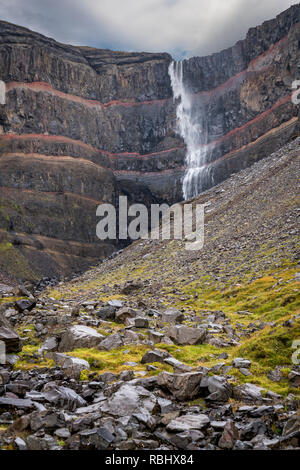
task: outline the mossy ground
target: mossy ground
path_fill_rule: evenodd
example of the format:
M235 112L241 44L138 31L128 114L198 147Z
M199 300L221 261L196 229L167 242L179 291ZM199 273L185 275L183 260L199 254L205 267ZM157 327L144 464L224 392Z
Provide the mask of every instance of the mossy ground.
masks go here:
M300 284L295 278L297 264L284 259L281 265L260 273L254 273L250 270L238 279L231 278L216 289L216 283L212 276L206 274L195 280L177 278L171 282L166 282L164 286L164 306L172 305L187 311L193 311L200 317L207 311L223 311L230 320L231 325L238 330L247 329L251 324L258 325L262 322L269 324L249 336L241 337L239 346L235 347L219 348L206 344L195 346L182 346L157 344L156 347L167 350L177 359L188 365L195 367L202 365L211 367L221 362L230 365L234 357L243 357L252 361L251 376L245 376L234 368L228 373L235 378L237 383L254 383L274 392L286 396L289 392L300 396L299 391L289 386L287 376L292 367L293 341L300 338L300 319L294 319L291 327L287 322L300 312L300 300L298 295ZM156 269L155 254L154 259L148 260L141 271L138 263L105 273L92 281L76 283L71 289L75 296L80 292L88 295L97 293L98 298L105 301L115 298L126 300L126 296L115 293L116 280L119 284L129 279L148 280ZM127 368L121 364L126 361L139 362L147 347L130 348L130 353L124 357L123 349L107 352L101 352L93 350L80 350L71 353L92 362L97 360L100 366L93 369L100 373L104 371L119 372ZM283 366L284 378L278 384L268 379L267 374L276 366ZM136 297L149 302L154 296L151 292L146 294L137 292ZM103 286L110 286L112 294L101 294ZM230 357L225 361L216 358L224 351ZM55 295L64 297L66 286L63 290L57 290ZM141 371L146 369L140 365L132 370ZM160 364L159 370L168 369ZM115 324L113 328L117 330L119 325ZM48 295L53 296L53 291Z

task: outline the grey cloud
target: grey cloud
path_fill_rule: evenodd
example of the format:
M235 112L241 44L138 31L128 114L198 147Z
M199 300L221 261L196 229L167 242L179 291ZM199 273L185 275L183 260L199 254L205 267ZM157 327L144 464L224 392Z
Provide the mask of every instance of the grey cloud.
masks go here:
M238 40L244 38L248 29L272 18L296 2L285 0L144 0L0 0L0 15L1 19L25 26L62 42L123 50L148 51L166 51L177 57L210 54L232 45Z

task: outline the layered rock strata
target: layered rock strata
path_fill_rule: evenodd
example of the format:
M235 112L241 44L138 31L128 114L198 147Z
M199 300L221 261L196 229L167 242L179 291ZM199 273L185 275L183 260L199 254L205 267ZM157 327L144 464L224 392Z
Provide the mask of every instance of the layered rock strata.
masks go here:
M116 203L120 194L126 194L131 202L175 202L182 199L182 179L185 169L185 144L176 132L176 104L173 99L168 67L172 59L169 54L128 53L65 45L21 27L0 21L0 79L5 82L5 104L0 105L0 267L11 276L26 278L63 274L84 268L94 261L106 257L118 247L118 242L100 242L96 237L96 207L103 202ZM249 31L247 37L231 48L205 58L197 57L183 61L184 83L193 95L195 111L205 117L208 176L206 187L217 183L275 150L299 134L298 107L291 102L292 83L299 75L300 5L295 5L275 19Z

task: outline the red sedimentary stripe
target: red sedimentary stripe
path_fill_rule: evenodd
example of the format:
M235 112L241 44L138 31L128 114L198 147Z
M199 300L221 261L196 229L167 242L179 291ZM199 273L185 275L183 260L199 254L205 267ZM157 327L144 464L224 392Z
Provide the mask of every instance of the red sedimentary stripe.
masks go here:
M154 152L147 154L140 154L136 152L122 152L113 154L107 151L101 150L94 147L81 141L72 139L66 136L62 136L39 134L19 134L12 133L8 134L0 135L0 140L12 140L16 139L21 140L33 140L35 139L59 143L67 143L80 146L94 152L115 158L121 157L145 158L168 153L182 149L185 147L176 147L158 152ZM273 106L238 128L233 129L226 134L202 146L208 148L225 141L235 135L244 130L248 127L262 120L273 111L279 107L285 104L290 100L292 95L289 95L276 102Z
M6 83L6 93L13 89L20 88L27 88L32 90L36 92L46 92L53 95L58 96L63 99L79 103L92 108L107 108L113 106L126 107L146 105L151 105L157 103L161 103L166 102L169 98L159 100L137 101L128 101L114 100L106 103L102 103L97 100L87 99L80 96L60 91L54 88L49 84L45 82L17 82L15 81Z
M259 122L260 121L269 114L276 109L291 100L292 95L288 95L277 102L270 108L265 111L254 118L243 125L239 127L233 129L226 134L202 146L204 147L208 147L213 146L224 141L243 130L255 123Z
M245 78L248 72L263 71L268 67L263 67L259 69L255 68L258 63L264 58L273 53L278 48L281 43L287 40L287 36L286 36L273 45L266 51L251 61L246 69L236 74L231 77L226 81L214 88L209 90L200 91L195 93L196 96L210 96L224 89L228 88L236 82L240 78Z
M0 158L0 162L5 159L16 158L14 157L20 158L24 158L49 161L50 160L60 163L70 163L79 165L82 164L90 166L96 167L105 171L108 171L108 169L101 166L94 162L90 160L79 157L75 157L68 155L50 155L35 153L13 152L2 153Z
M177 172L182 171L187 167L184 166L179 166L179 167L151 172L146 172L139 170L113 170L114 175L118 176L119 175L130 175L134 176L136 175L149 176L154 175L157 177L163 174L173 173Z
M277 127L270 130L258 138L254 141L248 143L237 149L231 151L225 154L210 162L205 163L202 167L206 167L212 165L218 164L220 161L228 159L233 156L238 154L242 151L250 147L256 145L260 141L270 134L281 130L295 122L299 119L297 117L293 117L293 118ZM134 171L121 170L112 172L116 175L129 174L133 175L137 174L138 175L142 174L143 175L150 175L157 176L158 172L148 172ZM183 171L188 168L185 166L181 166L173 169L168 169L158 173L176 172L180 170Z
M113 106L126 107L146 105L151 105L155 103L163 103L168 101L172 98L140 101L141 102L133 101L127 101L115 100L105 103L99 102L101 101L84 98L77 95L66 93L53 88L51 85L45 82L18 82L15 81L6 83L6 91L16 88L29 88L36 92L43 91L70 101L77 102L92 108L96 107L107 108ZM240 78L246 75L248 71L255 71L255 67L259 62L262 59L274 52L282 42L287 41L287 36L285 36L266 51L251 61L246 69L229 78L228 80L213 89L196 93L196 95L211 95L223 89L227 88L235 82L240 76Z
M64 136L41 134L34 133L30 134L22 134L10 133L6 134L0 135L0 140L35 140L35 139L49 142L60 143L65 143L69 144L76 145L94 152L105 155L109 157L128 157L145 158L153 156L167 153L175 151L185 147L176 147L160 151L147 154L140 154L136 152L129 152L111 153L107 151L96 148L79 140L77 140Z
M12 192L18 191L24 193L33 194L42 192L44 194L65 196L77 197L81 199L84 199L90 202L92 202L96 204L103 204L106 202L99 200L98 200L89 196L78 193L67 192L45 191L35 190L24 188L20 188L5 186L1 186L1 191L9 193L14 193Z

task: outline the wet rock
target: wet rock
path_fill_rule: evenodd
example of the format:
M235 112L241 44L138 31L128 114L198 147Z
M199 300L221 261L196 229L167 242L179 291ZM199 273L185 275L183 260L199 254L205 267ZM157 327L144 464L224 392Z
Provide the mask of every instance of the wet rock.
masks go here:
M97 332L95 329L88 327L84 325L76 325L69 328L63 335L61 341L59 345L59 351L62 352L67 351L71 351L78 348L90 348L97 347L100 343L105 337Z
M194 399L199 395L200 387L201 380L203 376L203 372L198 372L179 374L172 374L167 372L163 372L157 376L157 385L170 393L179 401L190 400Z
M168 329L167 334L176 344L181 345L193 345L202 344L205 339L207 334L205 329L196 328L192 328L185 326L173 326Z
M8 383L9 383L10 379L10 373L9 371L5 369L1 369L0 372L0 385L4 385Z
M86 403L84 399L78 395L75 391L69 388L50 383L44 387L43 391L43 395L45 399L51 403L62 408L67 409L72 411L79 407L83 407Z
M15 381L12 383L10 383L6 385L6 392L10 392L15 394L22 398L24 397L26 393L29 389L30 388L28 384L24 381Z

